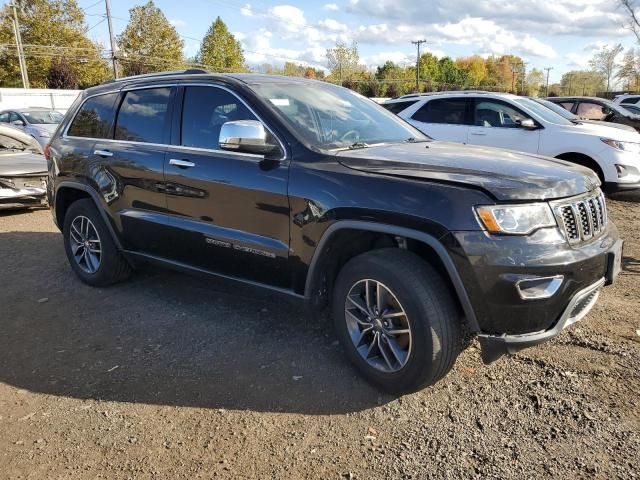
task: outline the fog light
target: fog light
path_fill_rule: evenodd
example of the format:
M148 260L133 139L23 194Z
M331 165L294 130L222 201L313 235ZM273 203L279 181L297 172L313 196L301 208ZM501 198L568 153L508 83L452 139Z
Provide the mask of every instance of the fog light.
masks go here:
M624 176L628 175L628 172L626 167L622 165L616 164L615 166L617 171L618 177L619 178L626 177Z
M562 284L564 278L561 274L556 276L546 277L537 277L520 280L516 283L516 287L520 296L524 300L544 299L552 297L558 290Z

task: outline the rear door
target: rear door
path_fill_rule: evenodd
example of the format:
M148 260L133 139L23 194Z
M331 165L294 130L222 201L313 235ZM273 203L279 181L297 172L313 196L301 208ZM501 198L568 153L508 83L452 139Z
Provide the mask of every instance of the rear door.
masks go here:
M404 117L414 126L424 133L437 140L457 142L463 143L467 142L470 123L470 102L468 98L464 97L449 97L445 98L436 98L430 99L410 114L409 118Z
M287 159L267 159L260 155L221 150L219 144L220 129L225 122L237 120L260 120L245 102L226 87L210 85L189 85L182 88L177 104L182 106L175 116L173 144L169 149L165 166L168 208L171 213L172 224L168 237L173 245L171 257L180 262L206 270L280 287L288 287L291 281L286 268L289 250L289 228L290 222L287 186L289 164Z
M474 124L469 130L468 143L476 145L495 147L532 153L538 153L540 134L540 129L527 129L519 127L519 121L531 117L513 105L497 99L475 97L473 112Z
M171 110L175 87L166 86L150 86L123 91L120 95L112 139L96 140L93 150L98 185L104 183L103 190L120 225L124 247L129 250L163 257L169 254L171 247L165 240L166 198L164 180L164 160L170 137Z

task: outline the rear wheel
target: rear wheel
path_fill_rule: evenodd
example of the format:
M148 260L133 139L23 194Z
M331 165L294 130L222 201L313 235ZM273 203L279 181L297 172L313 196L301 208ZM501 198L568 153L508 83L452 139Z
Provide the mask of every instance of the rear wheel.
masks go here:
M396 249L380 249L360 255L349 261L338 275L333 296L333 314L337 335L348 357L365 378L388 392L397 394L411 392L434 383L446 375L454 363L460 348L460 318L448 285L434 269L413 253Z
M117 248L106 225L91 199L80 199L71 205L65 215L63 231L65 251L72 269L83 282L93 286L105 286L127 279L131 272L131 267Z

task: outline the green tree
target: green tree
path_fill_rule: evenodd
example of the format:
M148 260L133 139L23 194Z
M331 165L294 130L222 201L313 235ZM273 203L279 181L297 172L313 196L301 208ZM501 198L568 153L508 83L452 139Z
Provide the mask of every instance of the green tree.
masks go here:
M438 81L446 85L455 87L464 85L466 81L466 75L464 71L460 70L454 61L449 57L443 57L438 61L439 71Z
M29 78L31 87L45 88L47 84L47 76L53 61L57 59L65 58L69 67L77 78L78 85L82 88L88 87L106 80L109 74L106 63L101 58L102 47L88 38L86 34L87 28L84 14L75 0L16 0L17 10ZM19 66L15 44L11 9L6 5L0 9L0 43L10 45L0 53L0 86L21 86Z
M197 62L202 64L215 71L222 72L236 72L246 70L244 56L240 42L236 39L218 15L210 27L202 41L197 57Z
M68 60L64 58L54 59L51 64L48 71L46 81L47 88L56 89L77 89L79 83L77 74Z
M616 58L623 50L623 46L620 44L612 46L605 46L595 53L593 57L590 61L590 65L593 71L603 75L606 80L606 91L610 91L611 80L613 77L617 67L616 62Z
M560 84L562 95L595 95L599 92L603 91L606 85L606 79L604 75L600 73L592 71L570 71L563 75Z
M532 96L538 96L542 86L545 81L544 71L534 68L526 75L526 82L527 90L526 94Z
M342 42L337 42L334 48L327 49L326 54L329 68L332 78L341 82L345 80L350 79L353 75L362 70L359 57L357 46L356 42L349 46Z
M623 86L628 90L634 89L637 91L639 87L638 82L640 79L640 62L639 53L636 49L630 48L625 54L619 68L616 78L622 82Z
M118 36L119 58L123 66L124 74L128 75L178 69L184 67L183 52L184 42L159 8L150 0L145 5L135 6L129 10L130 19L124 31Z
M440 66L438 61L438 57L428 52L420 55L420 79L430 81L437 81L440 77Z
M465 86L470 87L478 87L486 78L488 73L485 59L477 55L460 58L456 60L456 64L461 71L465 72L466 76L466 81Z

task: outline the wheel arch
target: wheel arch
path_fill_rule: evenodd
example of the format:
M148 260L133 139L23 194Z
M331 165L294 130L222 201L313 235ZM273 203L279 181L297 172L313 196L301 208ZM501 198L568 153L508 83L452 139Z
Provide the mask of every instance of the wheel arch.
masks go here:
M83 183L68 181L63 181L56 188L54 209L56 222L61 231L63 228L65 215L71 205L76 201L82 199L91 199L102 217L117 248L121 251L122 247L108 215L101 206L101 199L96 191Z
M394 246L406 249L416 253L431 264L443 274L450 283L453 290L454 296L463 312L470 329L478 333L480 330L474 310L464 285L456 267L444 245L435 237L427 233L393 225L354 220L343 220L335 223L326 230L318 244L311 261L306 277L304 295L308 302L318 304L318 292L322 290L326 275L338 275L331 269L337 266L338 270L343 263L329 260L334 256L331 248L344 232L350 231L366 235L378 235L377 242L381 238L392 239L396 242ZM411 247L407 248L406 240L411 241ZM372 249L364 248L359 254ZM399 245L404 239L405 245Z
M556 155L555 158L573 163L589 168L595 172L598 176L603 185L605 181L605 175L601 165L592 157L583 153L570 151L572 152L567 152Z

